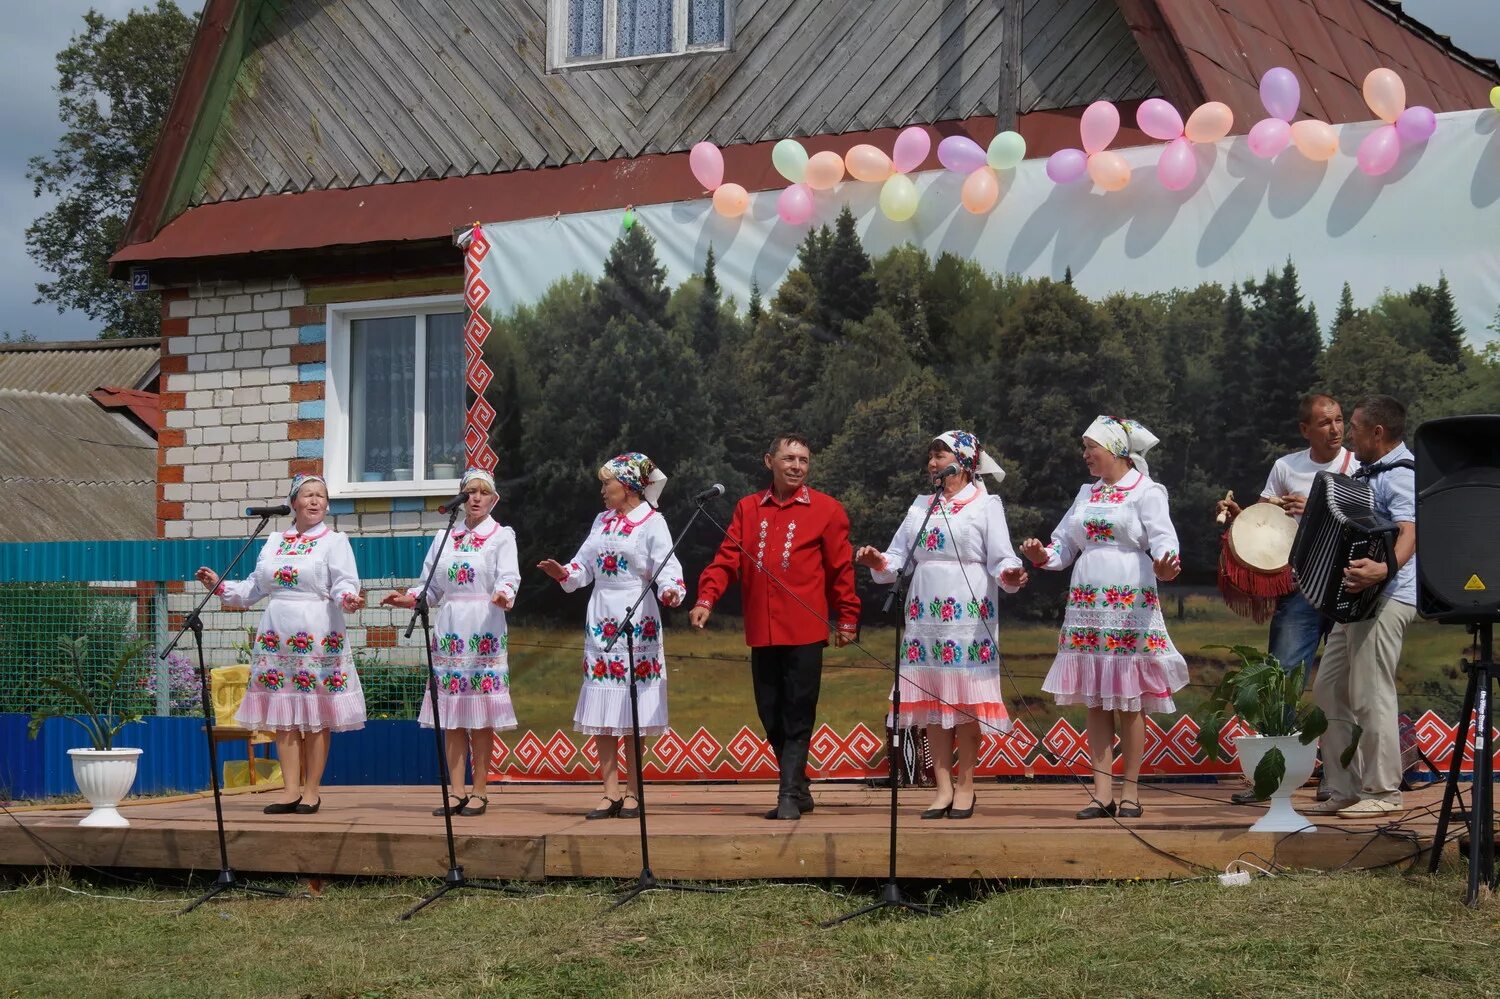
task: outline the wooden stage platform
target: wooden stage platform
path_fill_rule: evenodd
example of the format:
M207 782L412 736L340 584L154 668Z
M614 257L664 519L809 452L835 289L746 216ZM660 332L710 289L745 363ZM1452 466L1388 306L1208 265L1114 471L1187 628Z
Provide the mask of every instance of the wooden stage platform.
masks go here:
M971 820L919 821L918 814L932 795L928 788L903 791L898 872L902 878L1095 879L1172 878L1204 873L1250 853L1296 868L1331 870L1380 866L1411 857L1416 847L1410 835L1378 835L1375 822L1318 817L1317 831L1292 835L1248 832L1261 809L1228 803L1236 785L1173 784L1143 791L1144 817L1119 823L1072 818L1087 799L1077 786L984 783ZM768 822L761 815L774 800L774 786L759 784L682 785L648 784L651 865L659 877L697 880L885 877L887 866L889 791L857 785L815 785L816 810L797 822ZM313 816L265 816L263 793L230 793L223 799L231 865L239 871L287 875L393 875L442 877L448 866L441 819L430 815L439 795L435 787L338 787L325 789L321 812ZM565 877L634 877L641 868L636 820L584 820L582 813L599 801L598 785L511 785L498 789L485 817L454 819L459 861L471 877L537 880ZM85 809L23 809L0 821L0 866L83 865L108 868L214 871L219 867L211 797L142 800L122 807L132 826L121 830L78 827ZM1443 791L1440 784L1406 795L1409 811L1389 816L1430 846ZM1312 805L1311 791L1300 791L1298 808Z

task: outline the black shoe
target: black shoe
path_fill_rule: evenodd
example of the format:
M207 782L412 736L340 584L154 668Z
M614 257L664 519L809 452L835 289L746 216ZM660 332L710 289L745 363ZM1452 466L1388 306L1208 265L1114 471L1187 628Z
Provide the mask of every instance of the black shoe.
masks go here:
M604 799L609 802L608 807L592 809L583 816L588 820L594 820L617 817L621 812L623 805L623 797L619 799Z
M1329 800L1333 797L1333 792L1331 788L1325 787L1320 787L1315 796L1315 801L1322 802Z
M949 804L940 808L930 808L924 811L920 814L920 818L924 820L931 820L942 819L948 817L952 810L951 800Z
M292 814L296 812L301 802L301 797L292 802L276 803L268 805L263 808L263 813L269 815Z
M485 814L488 804L488 799L487 795L475 795L467 800L476 800L480 803L477 806L465 805L458 811L460 815L468 817L476 817Z
M804 814L812 812L815 808L815 804L814 800L809 792L804 790L797 793L794 797L799 810Z
M1261 799L1257 798L1253 789L1248 789L1243 791L1232 793L1230 801L1237 805L1252 805L1262 803Z
M459 814L466 805L470 799L467 795L462 796L450 794L449 797L453 799L456 803L432 810L432 815L438 817L449 815Z
M321 797L317 803L310 805L303 803L298 803L295 807L295 813L301 815L307 815L316 814L320 808L321 804Z
M1127 800L1122 800L1119 804L1116 813L1118 817L1125 818L1135 818L1139 817L1143 814L1143 810L1138 802Z
M800 819L802 813L793 795L784 795L779 796L776 808L766 813L766 818L770 820L795 820Z
M949 819L960 820L972 818L977 801L977 795L976 793L969 807L965 809L958 809L950 806L948 817Z
M1106 805L1102 804L1096 799L1091 799L1092 804L1076 813L1075 818L1081 820L1088 820L1115 816L1117 811L1117 804L1112 800Z
M641 813L641 808L638 801L635 805L629 806L624 806L624 800L629 799L636 802L636 796L632 793L625 793L620 800L622 807L617 811L616 816L620 818L630 819L639 817Z

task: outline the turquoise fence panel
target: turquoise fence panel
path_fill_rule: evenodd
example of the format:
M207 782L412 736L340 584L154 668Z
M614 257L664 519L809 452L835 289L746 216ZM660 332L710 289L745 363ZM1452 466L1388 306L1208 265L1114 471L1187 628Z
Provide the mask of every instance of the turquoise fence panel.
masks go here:
M41 542L0 543L0 582L56 582L158 580L189 580L199 566L223 567L245 542L240 539ZM350 539L361 576L368 579L413 577L419 573L431 534L387 537L354 537ZM245 575L257 552L255 545L246 553L235 575Z

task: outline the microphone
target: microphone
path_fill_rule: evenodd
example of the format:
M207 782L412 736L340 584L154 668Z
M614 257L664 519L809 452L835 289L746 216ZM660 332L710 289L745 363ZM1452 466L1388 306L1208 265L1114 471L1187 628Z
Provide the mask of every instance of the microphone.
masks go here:
M951 463L938 472L936 478L940 480L951 476L960 474L962 470L958 463Z
M450 499L446 501L438 507L438 511L445 514L449 513L455 509L463 506L469 496L466 492L460 492Z
M726 490L722 484L716 483L694 496L694 502L700 504L717 497L724 495Z
M269 517L289 515L292 508L287 504L279 504L270 506L246 507L245 512L245 517Z

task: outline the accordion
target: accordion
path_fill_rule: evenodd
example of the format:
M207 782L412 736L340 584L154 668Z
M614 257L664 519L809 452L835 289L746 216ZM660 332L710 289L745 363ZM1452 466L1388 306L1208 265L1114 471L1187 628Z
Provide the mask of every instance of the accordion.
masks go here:
M1321 614L1341 623L1364 620L1375 614L1383 585L1375 585L1357 593L1348 593L1344 584L1343 572L1353 560L1368 559L1387 563L1390 578L1396 574L1395 555L1396 524L1375 513L1373 491L1366 481L1326 471L1315 475L1291 552L1290 565L1298 589Z

